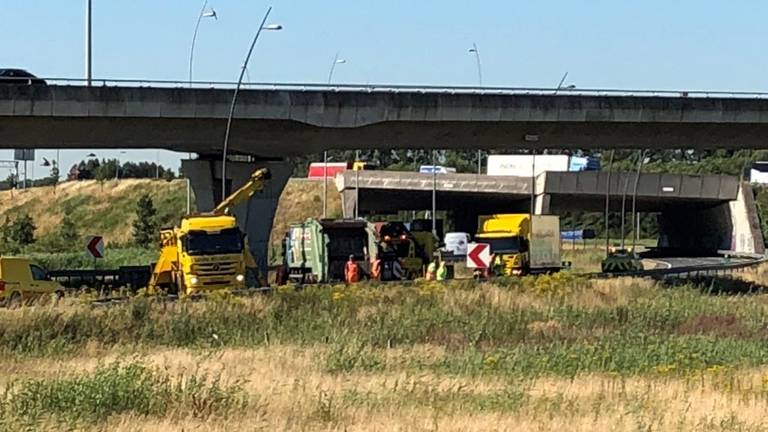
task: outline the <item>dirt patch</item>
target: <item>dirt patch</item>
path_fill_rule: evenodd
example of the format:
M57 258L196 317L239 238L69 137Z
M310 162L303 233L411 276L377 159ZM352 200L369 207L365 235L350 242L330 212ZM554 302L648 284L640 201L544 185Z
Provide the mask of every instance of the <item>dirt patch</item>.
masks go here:
M677 333L683 335L706 335L744 339L752 338L758 336L755 332L744 325L736 315L700 315L691 319L680 325L677 329Z

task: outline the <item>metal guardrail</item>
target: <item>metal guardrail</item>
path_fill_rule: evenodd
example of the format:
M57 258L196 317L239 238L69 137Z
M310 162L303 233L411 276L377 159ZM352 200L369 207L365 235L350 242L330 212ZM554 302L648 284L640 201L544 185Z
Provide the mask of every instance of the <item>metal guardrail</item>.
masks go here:
M593 273L585 274L585 276L592 278L638 277L650 277L654 279L687 278L705 276L719 276L768 262L768 258L761 256L758 258L754 258L748 261L744 261L732 263L727 263L704 265L683 266L661 269L652 269L630 272L604 273Z
M596 88L561 88L494 86L454 86L382 84L344 84L247 82L242 84L241 90L276 90L344 92L397 93L444 94L568 96L601 96L703 98L768 99L768 92L685 90L663 90ZM139 79L122 79L106 78L92 80L92 87L140 87L206 89L231 89L236 88L237 82L221 81L190 81ZM83 78L41 77L48 85L83 86L87 83ZM0 78L0 85L5 81L18 81L18 78Z

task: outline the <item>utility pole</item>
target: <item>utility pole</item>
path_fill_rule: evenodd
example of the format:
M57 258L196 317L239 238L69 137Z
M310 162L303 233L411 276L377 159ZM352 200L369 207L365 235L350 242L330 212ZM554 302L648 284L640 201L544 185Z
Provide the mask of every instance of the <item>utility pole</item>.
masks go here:
M636 245L639 240L639 234L640 220L639 215L637 211L637 198L638 186L642 168L644 162L646 151L641 149L634 183L632 203L632 223L634 231L633 239L632 244L632 249L634 253Z
M359 172L361 167L357 165L355 172L355 198L354 217L356 220L359 216ZM356 149L355 160L355 164L356 166L360 159L360 151Z
M437 180L436 157L436 150L432 149L432 174L433 178L432 191L432 205L431 209L432 229L433 237L438 238L436 226L436 198Z
M328 160L327 151L324 151L323 154L323 219L327 219L327 188L328 184L327 183L327 168Z
M86 39L85 44L86 82L89 87L92 85L92 0L86 0Z
M610 249L609 219L610 199L611 175L612 171L612 167L614 156L614 150L611 151L608 168L606 189L605 202L605 224L606 246L606 256L608 256Z

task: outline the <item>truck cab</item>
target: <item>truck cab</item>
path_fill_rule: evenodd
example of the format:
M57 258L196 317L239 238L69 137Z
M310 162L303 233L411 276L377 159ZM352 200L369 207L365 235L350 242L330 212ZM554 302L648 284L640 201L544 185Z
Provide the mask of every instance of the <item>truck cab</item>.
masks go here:
M169 292L183 293L189 295L197 293L222 289L245 289L246 264L250 255L246 247L244 237L232 215L195 215L184 217L179 227L161 232L162 252L155 271L153 284Z
M64 286L50 279L47 270L25 258L13 257L0 257L0 303L10 307L15 307L46 295L64 293Z
M530 214L498 214L478 217L478 232L475 237L477 242L489 244L491 252L494 256L494 260L491 264L494 273L509 276L518 276L531 273L552 272L560 270L562 266L560 259L560 241L559 218L555 216L534 215L531 219Z

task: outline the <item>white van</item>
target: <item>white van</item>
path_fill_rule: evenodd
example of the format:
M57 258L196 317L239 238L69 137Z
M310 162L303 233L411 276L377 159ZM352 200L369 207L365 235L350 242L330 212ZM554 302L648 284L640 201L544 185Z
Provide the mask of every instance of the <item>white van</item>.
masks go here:
M454 255L466 255L468 251L468 245L471 241L471 237L468 233L462 232L450 232L445 234L443 251L452 253Z

